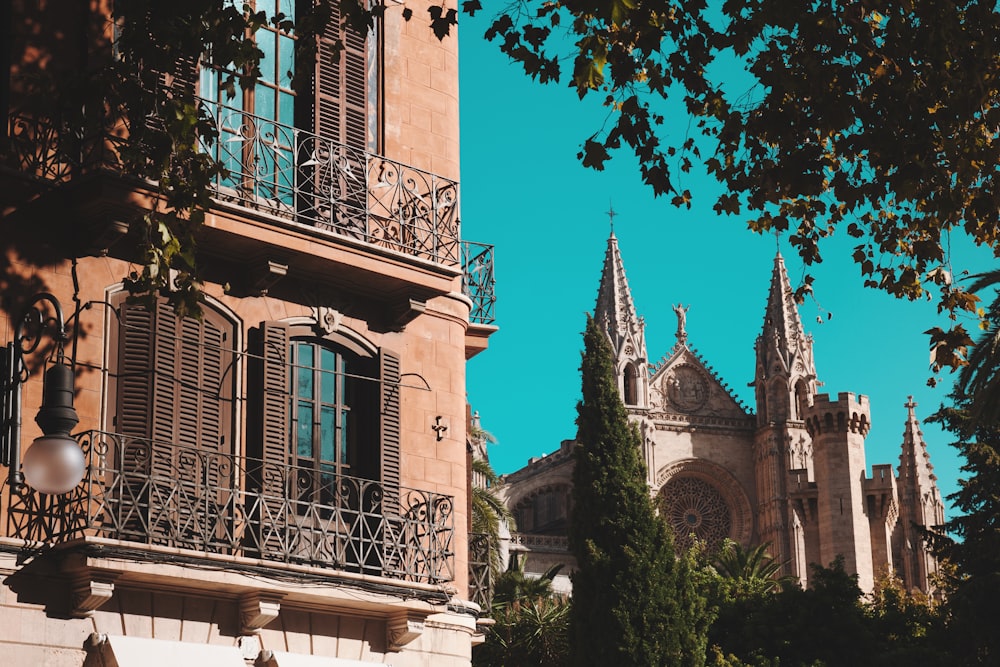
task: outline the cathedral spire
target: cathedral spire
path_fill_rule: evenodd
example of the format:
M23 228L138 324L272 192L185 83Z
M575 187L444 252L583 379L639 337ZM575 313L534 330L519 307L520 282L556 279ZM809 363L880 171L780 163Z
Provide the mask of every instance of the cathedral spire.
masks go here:
M816 371L813 359L811 337L805 334L783 258L779 251L775 257L762 331L756 342L757 360L757 369L754 383L758 391L758 417L765 421L801 420L804 407L816 391ZM781 391L774 383L780 377Z
M916 497L929 496L933 503L933 497L937 497L937 502L941 503L939 491L936 484L936 480L920 427L920 423L915 414L915 408L917 404L913 401L913 397L909 396L906 405L908 414L903 436L902 450L900 455L899 480L901 491L912 487Z
M778 252L775 257L765 316L764 333L771 333L776 336L780 347L786 349L793 347L798 341L804 339L805 335L782 255Z
M625 343L629 342L642 347L641 356L645 358L644 331L644 322L638 317L628 284L616 236L612 230L609 236L594 315L598 324L607 331L613 343L616 354L621 352Z
M609 236L594 315L596 323L609 335L619 376L619 388L624 403L629 406L646 407L648 400L648 366L644 332L644 322L637 314L627 280L617 240L612 229Z
M897 537L902 557L897 569L907 587L920 587L937 568L937 563L927 551L919 547L923 539L917 527L928 527L941 525L944 521L944 506L920 427L920 423L915 414L916 403L910 395L905 406L908 412L904 433L898 473L898 493L900 520L900 533Z

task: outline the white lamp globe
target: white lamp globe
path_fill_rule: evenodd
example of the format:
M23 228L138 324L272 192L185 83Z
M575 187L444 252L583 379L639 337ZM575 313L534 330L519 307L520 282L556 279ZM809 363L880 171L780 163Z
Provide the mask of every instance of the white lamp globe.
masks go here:
M55 434L41 436L35 440L23 457L23 474L28 485L42 493L57 495L66 493L74 489L84 477L86 466L84 454L76 440L66 435Z

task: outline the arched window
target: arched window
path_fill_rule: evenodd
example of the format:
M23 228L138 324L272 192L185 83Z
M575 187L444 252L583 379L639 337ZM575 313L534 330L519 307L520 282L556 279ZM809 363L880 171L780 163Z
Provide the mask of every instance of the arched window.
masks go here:
M623 376L624 394L624 403L627 405L638 405L638 380L636 368L632 363L628 363L625 367Z
M799 379L795 386L795 401L796 413L794 416L796 420L804 420L805 411L808 406L808 391L805 380Z
M380 511L392 512L399 495L400 472L399 463L399 357L392 351L377 348L360 338L341 335L317 337L310 327L296 327L283 322L266 322L250 332L248 454L262 461L265 469L275 472L256 481L268 495L294 493L294 502L328 504L336 491L336 481L347 476L378 482Z

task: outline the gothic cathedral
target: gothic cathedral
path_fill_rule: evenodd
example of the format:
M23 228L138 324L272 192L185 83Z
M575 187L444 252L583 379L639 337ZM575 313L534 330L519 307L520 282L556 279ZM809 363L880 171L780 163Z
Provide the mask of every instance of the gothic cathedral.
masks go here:
M869 398L848 393L819 394L811 337L804 332L781 254L775 257L762 331L756 341L755 412L746 409L687 342L686 307L674 306L678 324L674 347L656 364L648 360L643 321L636 313L614 232L609 237L594 316L606 329L616 358L621 398L641 434L650 489L659 508L673 528L680 547L696 538L714 547L727 538L746 545L768 544L770 554L807 587L811 563L828 565L841 555L848 571L857 574L861 590L871 591L877 578L892 572L909 588L930 592L929 578L937 564L924 549L918 527L943 523L943 504L912 402L906 403L907 415L898 470L887 464L874 465L868 477L864 447L870 421ZM527 572L542 572L555 563L573 564L565 543L572 474L572 441L565 441L560 449L505 477L501 493L515 515L519 532L512 536L511 551L525 554Z

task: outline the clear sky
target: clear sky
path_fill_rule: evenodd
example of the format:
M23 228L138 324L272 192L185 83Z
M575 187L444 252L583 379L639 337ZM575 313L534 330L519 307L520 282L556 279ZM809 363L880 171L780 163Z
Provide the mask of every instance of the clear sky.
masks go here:
M581 143L603 125L607 112L591 100L582 104L568 86L538 86L482 38L490 16L481 13L474 20L461 16L460 43L462 210L463 238L495 245L498 332L491 337L488 349L468 363L468 400L498 444L489 447L491 463L500 474L513 471L575 436L575 407L580 395L579 366L586 312L593 312L609 231L608 209L613 205L615 229L637 311L646 321L646 346L651 362L664 357L675 343L676 318L671 304L690 306L687 318L688 343L744 403L753 410L754 342L761 329L777 239L748 232L743 216L719 217L710 209L719 186L702 175L687 175L680 185L695 193L691 210L678 209L643 185L634 160L624 153L615 154L602 173L583 168L575 157ZM863 288L859 270L849 256L854 243L844 234L826 245L823 264L813 267L815 298L799 307L805 330L814 336L814 356L822 392L866 394L871 400L872 426L867 442L867 464L898 463L908 395L914 396L918 418L927 418L945 399L953 379L946 373L935 390L925 385L930 374L927 329L942 322L932 302L901 302L882 292ZM927 423L923 431L943 495L955 491L961 463L947 434ZM955 275L989 269L989 254L956 234L950 241ZM793 285L803 275L803 264L786 240L779 241ZM688 118L678 113L667 118L669 129L686 132Z

